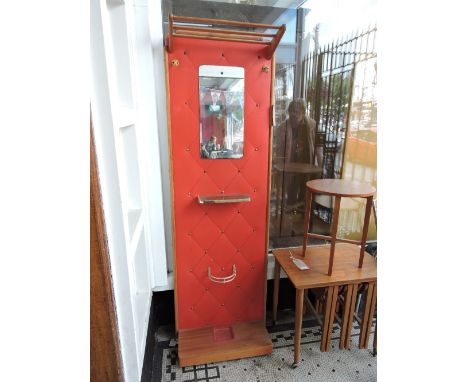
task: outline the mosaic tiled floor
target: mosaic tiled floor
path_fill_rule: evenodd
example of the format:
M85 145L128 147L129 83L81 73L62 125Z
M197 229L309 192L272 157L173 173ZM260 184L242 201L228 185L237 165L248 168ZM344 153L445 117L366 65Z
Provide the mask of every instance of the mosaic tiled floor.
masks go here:
M160 356L159 364L161 372L157 377L153 375L154 381L168 382L179 381L266 382L295 381L318 381L322 382L335 381L376 381L376 358L372 354L373 331L370 336L369 349L358 349L359 332L357 322L353 326L351 350L339 350L339 326L334 324L332 340L332 351L324 353L320 352L321 327L315 326L308 326L308 322L304 321L302 333L301 357L302 361L297 368L292 369L294 332L293 324L285 324L268 328L272 339L274 349L272 355L232 361L180 368L177 364L176 340L172 338L165 341L158 341L156 353Z

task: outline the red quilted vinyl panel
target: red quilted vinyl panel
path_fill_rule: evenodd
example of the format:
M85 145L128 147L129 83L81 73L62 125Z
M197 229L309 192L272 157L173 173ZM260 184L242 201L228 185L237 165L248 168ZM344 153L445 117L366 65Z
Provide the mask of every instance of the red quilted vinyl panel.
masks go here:
M173 52L168 55L169 69L174 206L177 318L179 330L211 326L225 326L237 322L263 319L264 315L267 204L268 188L269 118L271 73L262 72L262 65L271 66L271 61L264 58L264 45L244 43L213 41L185 38L174 38ZM244 144L244 155L242 159L200 159L198 70L200 65L220 65L245 67ZM252 202L231 204L199 205L197 196L221 194L249 194ZM217 284L210 281L207 272L209 265L214 276L225 277L231 274L234 263L238 273L235 280L226 284ZM172 59L180 61L178 66L171 66Z

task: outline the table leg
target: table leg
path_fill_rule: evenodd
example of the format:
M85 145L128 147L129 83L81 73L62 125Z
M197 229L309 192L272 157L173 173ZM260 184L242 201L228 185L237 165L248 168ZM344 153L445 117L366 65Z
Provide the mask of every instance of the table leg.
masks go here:
M328 337L331 332L333 326L334 318L334 314L336 307L336 301L338 286L331 286L327 288L327 293L324 310L324 316L322 328L322 334L321 345L320 349L322 352L326 352L329 345Z
M368 284L368 289L365 304L363 316L361 322L360 334L359 343L359 348L362 349L367 348L372 321L375 309L376 299L376 282L372 282Z
M277 317L278 298L279 290L280 274L281 268L278 261L277 261L275 257L274 276L274 281L273 302L273 311L272 313L273 325L276 325Z
M376 356L377 354L377 321L376 323L374 334L373 347L373 355Z
M302 320L302 316L304 296L304 289L296 289L295 313L295 326L294 349L294 360L293 367L297 367L300 357L300 350L301 352L300 346L301 340Z
M341 320L341 325L340 342L339 347L340 349L344 349L346 341L346 335L348 326L349 316L349 312L351 309L351 301L352 289L352 284L351 284L346 287L346 291L344 303L343 314Z
M326 343L326 350L327 352L331 350L331 345L332 331L333 327L336 308L339 286L334 286L333 288L332 295L332 299L330 307L330 317Z
M349 313L348 324L346 329L346 333L344 346L346 349L350 349L350 343L352 327L353 327L354 315L356 309L356 305L357 293L359 285L357 284L351 284L347 287L351 289L350 303L349 304L350 308Z

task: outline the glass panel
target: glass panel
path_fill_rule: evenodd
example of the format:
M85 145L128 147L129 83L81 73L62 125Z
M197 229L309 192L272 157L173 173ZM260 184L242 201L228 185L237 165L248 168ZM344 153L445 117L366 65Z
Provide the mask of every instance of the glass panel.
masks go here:
M176 15L215 18L269 24L286 24L287 29L275 53L275 81L274 85L275 111L273 131L272 175L270 206L270 248L302 245L305 209L304 184L307 180L315 178L332 178L355 179L376 185L376 131L377 96L375 76L377 51L376 0L350 0L346 1L312 0L301 1L291 0L251 0L247 1L229 0L191 0L161 0L162 8L164 36L168 31L168 14ZM341 206L339 224L339 234L347 238L355 238L360 234L364 208L357 201L351 199ZM323 196L314 200L311 221L314 232L327 234L330 230L333 207L333 198ZM294 123L294 110L298 107L304 117L303 123ZM373 219L369 228L368 240L377 239ZM312 171L313 167L320 167L321 173ZM307 160L307 154L315 156ZM301 151L292 153L297 148ZM308 242L313 244L315 239Z
M237 159L243 157L244 135L244 67L203 65L199 69L200 120L200 158L205 159Z

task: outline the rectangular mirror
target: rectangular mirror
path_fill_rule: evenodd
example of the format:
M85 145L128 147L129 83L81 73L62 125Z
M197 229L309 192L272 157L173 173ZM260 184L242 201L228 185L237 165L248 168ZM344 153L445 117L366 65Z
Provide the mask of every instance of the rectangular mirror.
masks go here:
M244 67L203 65L199 67L200 124L200 158L205 159L237 159L243 157L244 135Z

